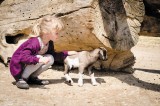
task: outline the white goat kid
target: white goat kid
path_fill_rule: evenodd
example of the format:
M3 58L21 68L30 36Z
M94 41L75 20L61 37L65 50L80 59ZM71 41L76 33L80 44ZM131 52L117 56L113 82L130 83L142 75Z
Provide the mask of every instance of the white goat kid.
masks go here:
M89 74L91 78L91 82L93 86L96 86L97 84L96 80L94 76L94 73L92 69L94 63L99 60L103 60L103 61L107 60L107 50L105 48L102 47L95 49L91 51L83 51L79 52L75 55L71 55L67 56L65 60L64 61L64 65L65 69L64 74L67 82L68 81L72 86L74 82L73 81L69 75L70 70L74 68L78 68L79 72L79 76L78 83L79 86L83 86L83 74L85 69L87 68L89 72Z

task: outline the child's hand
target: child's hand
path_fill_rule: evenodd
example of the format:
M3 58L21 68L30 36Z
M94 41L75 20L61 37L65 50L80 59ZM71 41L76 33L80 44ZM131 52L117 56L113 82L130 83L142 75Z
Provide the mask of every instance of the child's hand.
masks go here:
M39 60L40 64L41 63L47 64L49 62L49 58L47 57L40 57Z

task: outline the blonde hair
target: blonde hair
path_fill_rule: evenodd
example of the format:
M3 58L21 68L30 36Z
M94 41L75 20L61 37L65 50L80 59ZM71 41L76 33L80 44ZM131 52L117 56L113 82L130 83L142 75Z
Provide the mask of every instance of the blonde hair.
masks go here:
M32 37L39 36L39 35L47 33L52 32L53 29L62 30L64 27L64 25L60 19L54 16L46 16L42 18L43 19L37 20L37 21L33 27L32 28L32 33L29 35Z

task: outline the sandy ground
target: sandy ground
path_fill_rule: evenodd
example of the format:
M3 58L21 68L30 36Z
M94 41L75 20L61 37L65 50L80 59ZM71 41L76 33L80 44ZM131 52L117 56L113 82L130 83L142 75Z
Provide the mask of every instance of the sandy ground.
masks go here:
M4 67L3 64L0 64L0 106L58 106L159 106L160 104L160 38L146 37L140 37L139 43L135 46L132 50L135 55L137 59L134 67L136 70L134 74L130 74L118 72L96 72L95 75L99 84L98 86L93 86L91 85L89 76L85 75L84 78L84 86L79 88L77 84L78 76L76 70L71 73L71 75L75 83L73 87L66 84L63 76L62 67L58 67L53 69L49 69L49 70L40 75L40 78L47 79L49 80L51 84L44 86L31 85L29 90L25 90L19 89L11 83L15 80L11 76L8 68Z

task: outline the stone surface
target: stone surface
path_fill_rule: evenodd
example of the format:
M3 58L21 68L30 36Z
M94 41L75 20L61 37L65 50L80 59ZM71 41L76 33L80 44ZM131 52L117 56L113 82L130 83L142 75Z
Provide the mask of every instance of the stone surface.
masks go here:
M129 66L135 62L134 57L130 50L134 46L137 44L138 40L141 23L143 21L144 11L144 6L141 0L132 1L128 0L115 0L117 1L109 0L49 0L41 0L39 3L39 0L27 0L29 1L21 0L4 0L0 6L0 13L1 11L0 18L1 18L0 23L0 37L1 35L0 42L0 50L0 54L5 63L7 62L7 58L12 56L12 54L19 45L28 37L27 35L31 32L31 28L35 21L41 18L46 15L55 15L62 19L65 25L65 29L60 33L60 38L55 44L55 51L71 50L75 50L79 51L84 50L91 50L98 47L102 46L107 48L109 60L107 62L103 63L105 67L114 70L118 70L127 66ZM7 43L11 41L13 43ZM130 62L124 62L128 60ZM22 36L18 35L25 34ZM6 39L7 36L8 42Z

